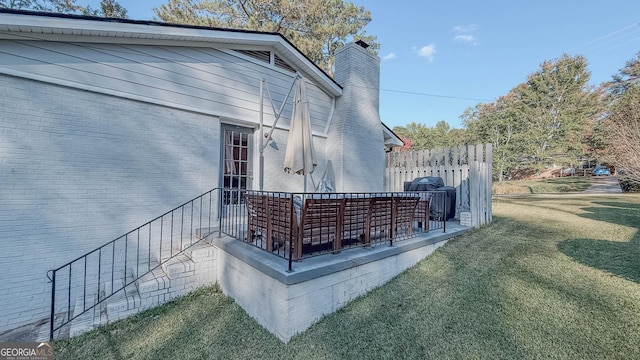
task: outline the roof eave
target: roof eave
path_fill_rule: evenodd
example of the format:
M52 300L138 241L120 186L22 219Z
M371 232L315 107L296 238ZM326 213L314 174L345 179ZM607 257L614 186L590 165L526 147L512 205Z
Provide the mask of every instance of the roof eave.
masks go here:
M141 40L151 45L156 42L167 41L188 41L194 43L201 43L203 47L208 44L229 45L237 44L242 45L271 46L285 58L314 80L333 96L342 96L342 87L303 54L285 38L280 33L273 33L243 30L210 28L206 27L170 24L158 22L103 18L73 15L10 10L2 9L0 13L0 33L28 33L44 35L54 35L63 40L65 36L77 38L82 37L98 42L102 39L111 38L122 39L122 41Z
M385 124L381 122L383 126L383 130L384 140L385 145L396 146L401 147L405 145L401 138L394 132Z

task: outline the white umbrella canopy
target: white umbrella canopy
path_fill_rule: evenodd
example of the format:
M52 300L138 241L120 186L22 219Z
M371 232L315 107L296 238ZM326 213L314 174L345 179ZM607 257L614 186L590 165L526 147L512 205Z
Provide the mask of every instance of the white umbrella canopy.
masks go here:
M305 81L302 77L298 77L296 86L294 92L291 122L285 155L284 167L284 171L291 174L295 174L304 175L304 190L306 193L306 175L312 173L317 165L315 150L313 145L311 125L308 100L306 93Z

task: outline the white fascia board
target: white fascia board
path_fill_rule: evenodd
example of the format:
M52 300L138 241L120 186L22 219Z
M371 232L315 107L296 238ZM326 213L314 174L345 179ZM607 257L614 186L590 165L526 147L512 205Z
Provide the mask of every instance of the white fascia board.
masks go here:
M392 131L388 128L385 124L381 123L383 129L384 139L384 144L386 145L399 146L404 146L404 144L402 140Z
M170 25L164 26L160 23L134 23L106 20L98 20L37 15L0 13L0 31L15 31L41 33L62 34L60 35L71 34L89 36L105 36L145 38L150 39L171 38L175 39L188 38L195 40L199 38L203 41L212 42L216 40L223 42L232 42L240 40L251 42L251 35L256 35L254 41L258 41L258 35L267 36L277 36L269 33L252 33L239 31L185 27Z
M280 35L276 33L256 32L249 31L182 27L178 25L164 25L160 23L130 23L125 21L97 20L37 15L5 13L0 13L0 38L10 38L15 40L17 35L25 40L43 40L124 43L129 42L142 43L152 45L157 43L178 42L188 46L219 46L230 47L234 45L242 45L265 46L273 47L281 56L292 63L310 77L333 96L342 96L342 88ZM28 35L22 37L18 34Z
M297 67L301 69L305 69L306 74L315 80L318 83L326 86L322 86L333 96L342 96L342 87L340 86L315 65L310 61L293 46L282 37L278 35L279 41L273 44L274 47L281 57L285 58L291 62Z

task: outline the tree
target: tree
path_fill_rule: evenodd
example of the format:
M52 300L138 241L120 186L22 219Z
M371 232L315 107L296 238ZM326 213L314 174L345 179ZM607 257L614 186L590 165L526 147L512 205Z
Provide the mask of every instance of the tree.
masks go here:
M0 8L17 9L28 9L32 7L35 2L34 0L0 0Z
M633 184L636 190L640 191L640 84L637 79L640 74L640 52L637 57L627 62L626 66L618 74L614 75L609 94L610 106L608 114L605 120L605 125L608 141L611 146L611 158L616 166L623 170L623 181Z
M623 174L629 181L634 183L636 188L640 191L640 86L634 86L626 89L625 94L616 102L607 118L607 126L612 146L612 157L616 166L623 170Z
M0 0L0 8L17 9L52 12L65 13L74 13L81 10L81 6L75 4L75 0Z
M603 116L603 88L594 89L588 84L590 76L585 59L581 56L571 57L564 54L561 58L544 62L539 70L529 75L527 81L517 86L494 103L479 104L474 108L468 109L462 117L467 130L468 142L491 142L494 147L494 178L498 180L512 177L515 170L529 169L533 172L555 163L570 164L589 153L596 154L604 148L601 127L598 120Z
M600 94L589 85L590 74L587 70L587 63L585 58L581 56L572 57L565 54L561 58L551 61L545 61L539 70L529 76L527 82L518 87L514 91L518 100L515 104L522 121L526 124L526 137L522 138L526 143L525 154L533 156L533 166L538 169L558 161L565 162L574 160L582 155L586 148L584 135L595 125L597 120L602 114Z
M89 6L85 7L77 4L75 0L0 0L0 8L4 8L22 10L29 10L60 13L75 14L79 14L96 16L122 18L126 18L127 10L114 0L101 0L101 10L94 10Z
M613 75L613 79L609 85L609 99L613 101L618 97L624 96L628 89L640 84L640 51L634 59L627 61L625 67L620 70L618 74Z
M427 150L437 148L449 148L463 143L464 137L464 132L460 129L452 129L448 123L441 120L434 127L430 128L423 124L413 122L405 126L394 126L393 131L402 137L410 139L412 143L411 149L416 150Z
M397 126L392 129L395 133L399 135L402 139L406 138L410 140L412 145L411 150L417 150L430 149L430 146L428 137L428 128L424 125L413 122L405 126Z
M403 135L399 135L397 136L401 139L404 144L402 147L395 147L394 146L393 151L411 151L413 148L413 141L409 138Z
M376 37L367 35L363 29L371 19L371 13L363 7L341 0L187 0L169 0L168 3L153 9L157 17L165 22L224 28L235 28L280 33L290 41L303 53L329 74L333 74L334 52L349 40L362 40L369 44L371 51L376 52L380 46L375 41Z
M127 19L127 10L123 7L115 0L102 0L100 4L100 10L95 10L88 6L83 10L83 14L87 15L104 17L109 18L116 18Z
M520 119L516 104L518 100L516 93L512 91L508 95L498 98L495 103L479 104L474 108L467 109L463 115L463 123L467 130L467 138L469 143L491 143L493 147L493 176L497 181L502 181L509 177L512 172L523 163L522 135L524 131L524 124Z

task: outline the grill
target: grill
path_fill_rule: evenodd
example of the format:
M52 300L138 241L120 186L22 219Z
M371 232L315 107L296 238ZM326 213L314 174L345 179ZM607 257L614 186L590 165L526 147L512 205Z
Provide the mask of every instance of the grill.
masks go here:
M445 206L432 206L430 210L430 218L437 219L441 219L446 218L446 220L455 219L455 213L456 191L455 187L448 186L444 186L444 180L440 177L419 177L409 182L404 182L404 191L440 191L435 193L432 199L432 204L440 204L444 202ZM441 210L436 209L445 209L443 215Z

